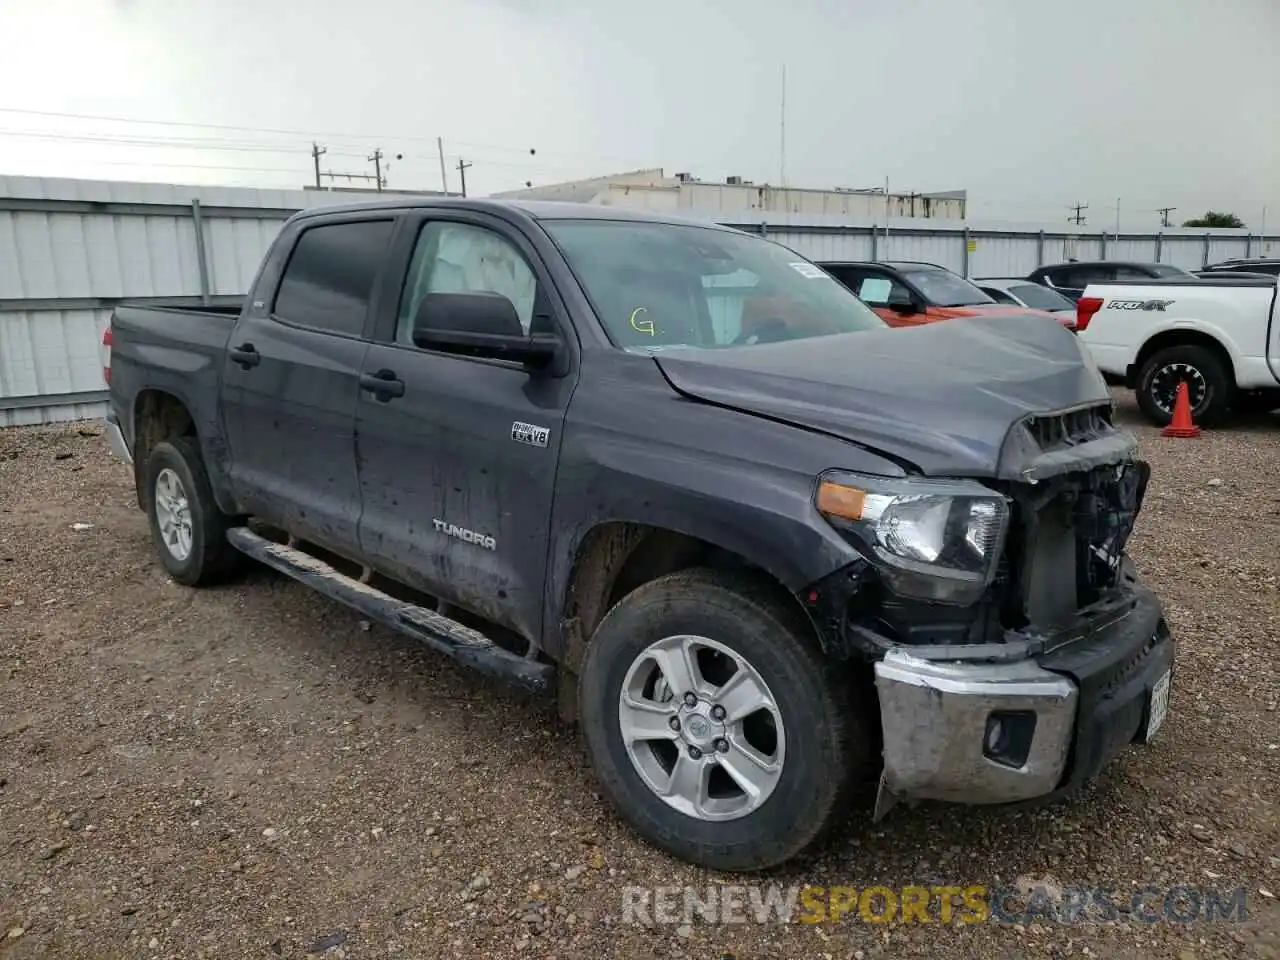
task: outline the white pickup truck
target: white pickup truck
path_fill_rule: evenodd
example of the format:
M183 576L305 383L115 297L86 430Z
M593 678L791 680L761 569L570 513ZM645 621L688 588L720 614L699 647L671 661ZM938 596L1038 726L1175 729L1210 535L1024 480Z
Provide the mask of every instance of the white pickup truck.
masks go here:
M1268 410L1280 407L1280 325L1277 321L1277 280L1223 277L1213 279L1124 281L1089 285L1077 303L1077 332L1105 376L1134 390L1143 415L1160 426L1169 423L1179 381L1187 381L1194 420L1203 426L1219 422L1231 411Z

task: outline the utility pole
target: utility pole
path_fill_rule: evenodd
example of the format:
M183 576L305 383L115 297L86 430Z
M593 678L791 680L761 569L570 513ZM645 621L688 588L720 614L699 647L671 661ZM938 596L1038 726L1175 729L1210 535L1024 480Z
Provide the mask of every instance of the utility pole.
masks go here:
M315 187L320 190L321 182L320 157L326 153L327 149L319 146L317 143L313 142L312 149L312 155L315 174Z
M886 252L887 250L887 244L889 237L890 197L889 190L889 179L886 174L884 188L885 206L884 204L885 215L884 238L886 242Z
M447 179L442 137L438 137L437 140L439 159L441 178L442 190L447 196L448 190Z
M384 183L382 176L381 162L383 155L380 149L367 159L375 162L375 174L369 174L327 171L321 171L318 159L327 152L326 148L321 147L313 143L312 154L317 188L323 189L321 185L322 178L328 178L332 181L341 178L349 182L353 180L375 180L378 189L381 190Z
M1074 215L1067 218L1070 221L1072 221L1078 225L1081 225L1087 222L1087 218L1082 213L1083 210L1088 209L1088 204L1082 204L1078 203L1071 209L1074 209Z
M785 172L786 140L786 67L785 62L782 67L780 123L779 187L785 188L786 183Z
M1178 208L1172 207L1157 208L1157 210L1161 215L1161 219L1162 227L1167 228L1171 226L1169 219L1169 214Z
M466 190L466 185L465 170L473 166L473 163L467 162L460 158L457 167L461 180L461 194L464 199L467 195Z

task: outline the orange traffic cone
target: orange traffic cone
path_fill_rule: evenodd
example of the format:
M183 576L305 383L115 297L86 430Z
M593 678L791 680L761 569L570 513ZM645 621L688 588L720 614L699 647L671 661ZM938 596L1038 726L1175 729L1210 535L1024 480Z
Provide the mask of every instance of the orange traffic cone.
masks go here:
M1185 381L1179 381L1171 423L1162 430L1162 436L1177 438L1195 438L1200 436L1201 432L1200 428L1193 423L1188 388Z

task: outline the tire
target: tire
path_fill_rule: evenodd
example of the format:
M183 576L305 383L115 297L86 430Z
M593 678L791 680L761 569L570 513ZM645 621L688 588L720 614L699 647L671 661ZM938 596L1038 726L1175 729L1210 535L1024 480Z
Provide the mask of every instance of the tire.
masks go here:
M226 541L226 531L237 523L237 519L222 513L215 501L199 449L193 438L175 437L157 444L151 451L146 463L144 501L154 543L161 563L174 580L187 586L204 586L224 580L242 566L243 556ZM186 530L186 538L172 536L175 526ZM176 505L178 495L185 504L185 510ZM165 523L175 517L176 523Z
M1184 375L1188 382L1193 419L1198 425L1209 426L1219 422L1226 416L1234 400L1235 388L1228 368L1215 352L1205 347L1193 345L1180 345L1159 350L1145 361L1139 373L1136 398L1143 415L1156 426L1164 426L1171 422L1173 395L1169 385Z
M781 864L811 847L847 809L850 790L870 768L870 738L853 702L851 675L822 654L807 618L775 593L774 585L740 573L695 569L668 575L639 587L610 610L590 642L578 682L582 726L597 779L619 813L649 842L681 859L710 869L753 872ZM657 664L643 656L654 643L683 635L706 639L718 647L696 656L700 667L695 680L724 682L723 675L711 677L734 657L742 658L770 695L783 731L771 751L758 747L768 736L770 710L763 710L742 721L712 726L711 734L728 729L720 752L691 714L710 710L715 698L703 690L694 712L683 706L681 690L662 706L684 720L680 734L663 732L671 713L656 720L656 738L628 748L623 736L621 695ZM728 786L743 797L710 801L719 807L713 820L675 807L649 784L667 775L663 763L693 758L688 739L703 734L701 761L721 795ZM755 807L723 764L742 764L741 744L748 736L750 745L780 763L780 770Z

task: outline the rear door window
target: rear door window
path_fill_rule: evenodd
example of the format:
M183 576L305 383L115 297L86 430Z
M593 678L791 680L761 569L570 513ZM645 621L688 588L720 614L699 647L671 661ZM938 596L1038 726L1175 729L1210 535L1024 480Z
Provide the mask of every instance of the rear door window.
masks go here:
M1114 268L1098 265L1075 266L1057 271L1052 275L1055 287L1076 288L1082 289L1092 283L1104 283L1114 279Z
M845 265L829 266L823 268L840 283L856 294L860 284L867 273L863 268Z
M1120 280L1148 280L1153 278L1151 273L1145 270L1127 266L1119 266L1115 268L1115 279Z
M998 288L987 286L982 286L979 288L998 303L1011 304L1018 304L1018 301L1008 293Z
M300 234L280 281L272 311L275 317L290 323L328 332L358 337L363 334L375 280L384 261L394 222L386 219L330 223L309 228Z

